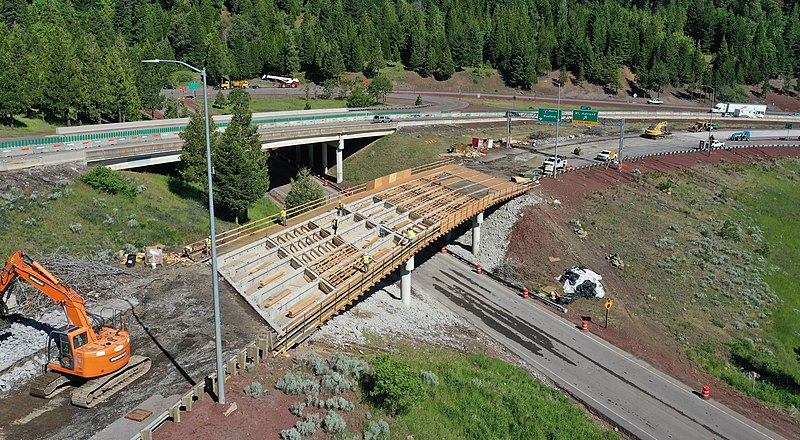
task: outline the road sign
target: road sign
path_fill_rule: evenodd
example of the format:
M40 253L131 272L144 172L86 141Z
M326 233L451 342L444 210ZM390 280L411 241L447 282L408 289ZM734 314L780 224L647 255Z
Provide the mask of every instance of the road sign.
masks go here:
M792 129L793 129L793 125L794 124L788 123L784 125L787 130Z
M189 90L198 90L199 88L199 82L189 82L188 87Z
M592 110L592 107L590 106L581 106L581 110L583 110L587 111Z
M594 126L598 124L598 111L582 110L575 110L573 112L573 116L572 123L578 125L589 125Z
M610 310L611 309L613 305L613 301L612 299L608 299L605 304L605 308L608 310Z
M538 120L541 122L550 122L554 123L558 122L561 118L561 111L554 109L538 109Z

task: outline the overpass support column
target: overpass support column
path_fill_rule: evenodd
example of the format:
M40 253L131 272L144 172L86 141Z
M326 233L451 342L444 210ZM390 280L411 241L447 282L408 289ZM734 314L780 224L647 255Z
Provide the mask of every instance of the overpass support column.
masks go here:
M295 148L295 160L296 164L299 168L300 165L301 159L301 147L300 145L296 145Z
M326 143L321 143L320 146L321 146L322 166L323 167L322 172L323 176L328 174L328 144Z
M472 251L473 255L477 255L479 251L480 247L480 228L484 218L484 213L480 211L472 220L473 225L472 230Z
M336 152L337 170L336 182L340 184L343 180L343 161L344 139L340 137L338 144Z
M409 259L401 269L401 295L402 301L405 306L410 306L411 300L411 273L414 268L414 254Z
M313 143L308 145L309 169L313 170L314 166L314 144Z

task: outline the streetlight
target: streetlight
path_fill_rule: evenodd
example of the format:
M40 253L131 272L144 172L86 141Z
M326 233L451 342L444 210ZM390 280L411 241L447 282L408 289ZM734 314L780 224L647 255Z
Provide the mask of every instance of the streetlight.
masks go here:
M215 220L214 210L212 176L211 148L210 143L210 131L208 107L207 86L206 68L199 69L184 62L175 60L149 59L151 60L142 60L143 63L174 63L182 65L201 74L203 81L203 87L206 145L208 192L210 227L213 295L214 305L216 352L216 364L218 387L218 403L225 404L224 383L224 373L222 356L219 296L218 275L218 268L216 254Z
M702 85L703 89L711 88L713 93L712 96L712 107L710 113L709 127L708 132L709 130L708 147L708 156L712 155L711 154L712 144L712 135L711 133L713 125L713 116L715 105L716 88L706 85Z
M560 80L557 81L558 89L557 114L556 136L555 143L554 154L555 158L553 166L553 177L556 178L558 160L558 156L557 152L558 146L559 130L561 118L560 103L560 92L562 84Z

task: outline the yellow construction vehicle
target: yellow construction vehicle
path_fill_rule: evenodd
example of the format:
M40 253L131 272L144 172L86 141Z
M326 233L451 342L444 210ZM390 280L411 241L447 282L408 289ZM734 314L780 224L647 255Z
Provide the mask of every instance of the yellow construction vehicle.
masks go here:
M689 127L689 132L700 132L709 131L709 125L713 131L718 128L718 124L710 124L708 120L703 120L701 121L696 121L693 126Z
M647 128L644 133L644 137L655 139L666 137L671 135L672 133L670 130L669 125L667 121L664 121Z
M230 81L226 79L220 85L221 90L225 90L233 88L248 88L249 86L249 82L245 80L239 81L233 80L235 81Z

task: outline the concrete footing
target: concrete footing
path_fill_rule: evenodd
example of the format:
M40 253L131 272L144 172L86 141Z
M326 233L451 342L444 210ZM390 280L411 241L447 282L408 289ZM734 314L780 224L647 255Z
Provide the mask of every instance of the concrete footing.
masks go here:
M410 306L411 298L411 273L414 268L414 257L413 254L401 269L401 295L402 301L405 306Z

